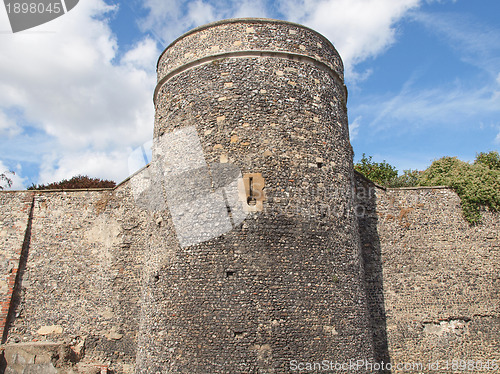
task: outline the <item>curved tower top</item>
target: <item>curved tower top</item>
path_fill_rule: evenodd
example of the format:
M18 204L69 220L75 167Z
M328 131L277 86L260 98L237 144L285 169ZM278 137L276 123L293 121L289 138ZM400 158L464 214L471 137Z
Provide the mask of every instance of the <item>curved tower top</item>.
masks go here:
M329 40L319 33L305 26L287 21L261 18L235 18L210 23L196 28L184 34L171 43L160 56L157 65L157 85L154 96L155 103L158 90L166 80L190 68L222 58L262 56L282 57L293 60L309 63L329 72L336 81L344 86L344 70L342 61L338 52ZM343 98L347 99L347 90Z

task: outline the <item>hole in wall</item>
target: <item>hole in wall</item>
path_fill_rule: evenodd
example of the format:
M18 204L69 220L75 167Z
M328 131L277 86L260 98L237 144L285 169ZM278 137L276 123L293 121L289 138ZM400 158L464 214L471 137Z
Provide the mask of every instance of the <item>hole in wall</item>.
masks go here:
M233 270L226 270L226 278L228 278L234 276L236 272Z
M323 162L317 162L317 166L318 168L322 168L323 166Z
M239 331L234 331L233 333L235 338L242 338L244 335L244 331L238 330Z
M249 195L247 198L247 204L250 206L255 206L257 201L255 196L254 194L253 177L249 177Z

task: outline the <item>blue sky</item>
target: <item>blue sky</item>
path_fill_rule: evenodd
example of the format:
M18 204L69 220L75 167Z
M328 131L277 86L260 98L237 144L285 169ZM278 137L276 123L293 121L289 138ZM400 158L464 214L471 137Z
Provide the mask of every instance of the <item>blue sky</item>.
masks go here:
M282 19L304 24L320 32L331 40L339 51L346 65L346 81L349 91L348 109L352 143L357 161L364 152L376 161L385 160L399 169L424 169L435 159L445 156L457 156L461 159L471 161L477 152L499 150L500 141L500 2L496 0L315 0L242 1L210 0L185 1L172 0L82 0L75 8L60 18L32 29L12 34L5 9L0 6L0 170L15 170L13 189L22 189L34 183L48 183L81 174L120 181L129 175L128 159L133 150L152 139L153 113L152 95L155 84L155 66L159 54L175 38L192 28L211 21L235 17L265 17Z

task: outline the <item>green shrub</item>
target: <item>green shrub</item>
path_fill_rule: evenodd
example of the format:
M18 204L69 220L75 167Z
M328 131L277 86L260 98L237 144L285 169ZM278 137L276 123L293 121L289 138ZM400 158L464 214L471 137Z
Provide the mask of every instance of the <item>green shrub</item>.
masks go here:
M494 170L500 170L500 157L499 153L495 151L490 151L492 152L486 153L480 152L482 153L477 154L474 164L482 164Z
M462 210L464 218L472 225L480 223L481 219L480 209L484 207L492 211L498 211L500 207L500 156L498 152L493 151L486 153L480 152L472 164L460 160L456 157L444 157L433 162L425 171L405 170L402 175L398 175L396 168L384 162L380 163L373 162L371 156L366 157L364 153L362 159L354 165L355 169L374 182L389 187L439 186L448 186L454 189L461 199Z
M492 211L498 211L500 206L500 170L495 167L495 158L490 156L484 157L485 154L480 153L473 164L459 160L455 157L444 157L433 162L429 168L424 171L420 177L419 184L426 186L445 185L453 188L457 193L461 199L462 211L465 218L470 224L474 225L481 222L480 208L485 207ZM494 168L489 167L491 164Z
M398 176L392 180L390 184L386 187L414 187L419 185L420 174L423 172L416 170L404 170L403 174Z

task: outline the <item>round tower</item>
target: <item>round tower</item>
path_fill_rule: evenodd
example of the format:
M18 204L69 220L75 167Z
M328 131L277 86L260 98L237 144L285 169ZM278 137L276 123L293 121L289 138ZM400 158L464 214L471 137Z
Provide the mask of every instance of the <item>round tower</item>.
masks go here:
M288 22L266 19L232 19L213 23L194 29L174 41L161 55L158 62L158 83L153 97L156 110L152 168L161 181L166 208L156 214L157 233L152 240L149 257L156 258L148 267L136 373L285 373L299 371L312 364L340 372L353 372L352 367L340 371L337 365L373 359L372 335L369 327L356 219L353 209L353 169L346 110L347 92L343 82L343 66L339 54L326 38L309 28ZM359 373L370 371L358 366Z

